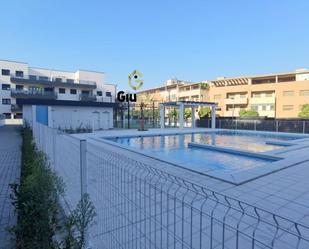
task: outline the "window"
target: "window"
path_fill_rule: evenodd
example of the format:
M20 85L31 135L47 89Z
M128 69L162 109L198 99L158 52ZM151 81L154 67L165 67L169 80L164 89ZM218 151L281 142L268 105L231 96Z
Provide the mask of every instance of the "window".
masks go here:
M15 71L15 76L18 77L24 77L24 75L23 71Z
M18 113L14 114L14 119L22 119L23 118L22 113Z
M286 96L284 97L289 96L294 96L294 91L283 91L283 96Z
M59 88L59 93L61 94L65 94L65 88Z
M72 79L67 79L66 82L69 83L74 83L74 80Z
M81 91L82 95L89 95L91 93L87 90L83 90Z
M262 105L262 110L265 111L266 111L266 105Z
M252 97L255 98L260 98L261 97L261 93L252 93Z
M18 91L23 90L24 86L22 85L16 85L16 90L20 90Z
M48 81L48 77L46 76L39 76L39 80L46 81Z
M283 105L283 111L289 111L293 110L293 105Z
M274 109L274 105L270 105L270 110L273 111Z
M77 94L77 90L75 89L70 89L70 94Z
M3 113L5 117L5 119L11 119L11 113Z
M10 90L10 84L2 84L2 90Z
M29 75L29 79L32 80L36 80L37 78L37 76L35 75Z
M273 93L268 92L264 94L266 95L264 96L269 97L273 97Z
M299 95L302 96L309 96L309 90L300 90Z
M214 95L214 99L217 100L217 99L221 99L221 94L216 94L218 95Z
M3 98L2 100L2 104L5 105L10 105L11 103L11 99Z
M97 96L102 96L102 91L97 91Z
M106 92L106 97L111 97L111 95L112 97L111 92Z
M55 81L58 82L62 82L62 78L55 78Z
M10 70L8 69L2 69L2 75L10 76L8 75L10 75Z
M251 105L251 109L257 111L258 111L258 105Z

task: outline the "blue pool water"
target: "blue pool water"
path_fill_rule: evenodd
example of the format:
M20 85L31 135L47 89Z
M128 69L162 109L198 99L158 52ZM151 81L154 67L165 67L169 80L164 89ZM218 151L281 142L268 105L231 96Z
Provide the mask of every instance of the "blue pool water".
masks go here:
M246 156L232 154L199 148L188 147L188 143L193 142L197 143L228 147L247 150L255 152L262 152L282 148L281 146L264 144L266 140L276 141L284 141L296 139L292 137L269 136L261 136L227 132L220 132L218 133L200 133L188 134L166 135L156 136L136 137L116 138L108 139L110 140L135 149L163 160L171 161L200 172L206 172L216 170L233 171L237 171L262 165L273 162L270 160Z

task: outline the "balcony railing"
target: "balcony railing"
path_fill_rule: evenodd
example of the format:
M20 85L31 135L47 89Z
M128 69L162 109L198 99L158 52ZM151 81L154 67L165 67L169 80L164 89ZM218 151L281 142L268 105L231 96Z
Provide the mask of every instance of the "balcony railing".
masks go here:
M11 111L14 112L18 112L22 110L22 109L19 105L15 104L12 104L11 107Z
M248 102L248 98L246 97L237 97L235 98L226 98L224 101L226 105L241 104L247 104Z
M60 86L67 87L65 86L72 87L78 87L95 89L96 87L96 83L95 81L81 80L67 81L61 80L63 81L56 80L56 78L50 77L43 78L26 76L22 77L17 77L12 75L11 78L11 82L21 84L26 84L45 85Z
M80 94L79 96L81 101L96 101L97 97L96 99L96 95L88 94Z
M11 96L15 98L26 98L31 99L29 98L46 99L57 99L57 94L54 92L41 92L35 91L17 90L11 90Z

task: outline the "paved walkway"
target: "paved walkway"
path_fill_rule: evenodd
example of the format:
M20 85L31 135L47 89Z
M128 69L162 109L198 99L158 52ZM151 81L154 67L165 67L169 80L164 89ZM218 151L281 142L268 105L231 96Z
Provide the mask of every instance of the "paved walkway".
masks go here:
M9 185L18 179L20 175L21 151L20 153L21 138L19 132L19 128L15 126L7 126L5 127L0 127L0 249L8 248L12 247L11 246L10 234L7 232L7 228L12 226L16 223L16 218L13 207L11 203L10 194L11 193Z

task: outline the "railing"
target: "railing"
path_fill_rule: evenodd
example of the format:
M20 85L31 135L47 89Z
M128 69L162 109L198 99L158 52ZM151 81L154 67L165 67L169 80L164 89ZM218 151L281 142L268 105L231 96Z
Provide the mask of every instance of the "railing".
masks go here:
M280 132L303 133L309 133L309 120L258 120L236 119L216 119L216 128L242 130L266 131ZM211 128L211 119L203 119L201 120L197 120L197 127Z
M96 101L97 97L96 99L96 95L88 94L80 94L79 97L81 101Z
M19 82L21 83L26 80L27 81L35 83L45 82L48 83L62 83L67 84L65 83L72 84L83 84L87 85L96 86L96 82L95 81L83 80L79 80L67 81L66 79L62 79L61 81L56 80L56 77L53 77L39 78L39 76L32 77L29 75L21 77L18 77L14 75L11 75L11 78L12 82Z
M21 98L38 98L43 99L56 99L57 97L57 93L53 92L46 92L34 91L16 90L11 90L11 95L12 97Z
M204 248L249 249L259 248L286 249L309 249L309 227L270 212L266 210L219 193L198 184L162 170L159 166L153 166L153 161L148 163L146 157L141 160L119 148L103 142L87 142L59 132L41 124L35 123L33 127L33 131L37 147L46 153L54 169L64 179L67 194L65 200L69 207L73 207L77 202L83 190L89 193L97 212L96 225L90 228L89 237L93 248L137 248L141 249L162 248L193 248L200 249Z
M19 105L15 104L12 104L11 107L11 111L14 112L22 111L22 109Z

